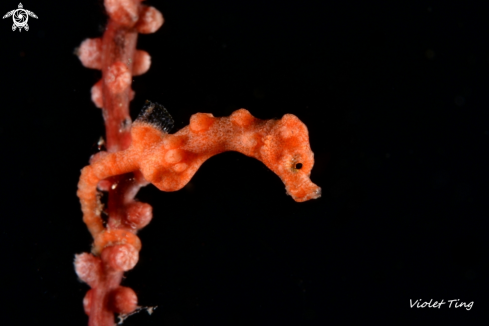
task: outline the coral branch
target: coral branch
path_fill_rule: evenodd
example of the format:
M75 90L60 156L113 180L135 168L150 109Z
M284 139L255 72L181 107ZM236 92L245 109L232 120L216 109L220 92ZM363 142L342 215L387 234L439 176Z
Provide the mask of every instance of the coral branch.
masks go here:
M89 326L108 326L114 324L114 313L129 314L137 308L137 297L131 289L119 287L123 272L133 268L138 259L141 243L134 233L149 223L152 217L152 209L150 205L133 200L140 187L148 184L140 173L121 175L123 171L109 180L103 171L91 171L84 169L82 173L87 186L96 188L99 180L106 179L98 185L101 190L109 191L107 212L109 217L105 228L100 216L103 207L96 192L78 192L91 202L83 208L84 220L94 238L94 256L89 254L78 255L75 260L75 268L79 278L93 288L87 292L84 301L85 312L89 315ZM134 98L134 92L130 87L133 76L144 74L150 68L151 58L147 52L136 49L137 33L153 33L163 24L163 17L157 9L139 4L141 0L105 0L105 5L109 18L104 35L100 38L84 40L76 52L85 67L102 70L102 79L91 88L92 100L97 107L102 109L106 127L106 145L109 153L114 153L128 148L131 143L131 120L129 114L129 102ZM108 153L102 152L91 158L92 163L104 157Z

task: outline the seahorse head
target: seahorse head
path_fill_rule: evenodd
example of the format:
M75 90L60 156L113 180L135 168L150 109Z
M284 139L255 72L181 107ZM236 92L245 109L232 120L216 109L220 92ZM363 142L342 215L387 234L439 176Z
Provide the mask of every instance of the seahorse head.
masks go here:
M268 135L264 138L261 150L262 161L282 179L286 187L287 194L291 195L295 201L300 202L321 197L321 188L316 185L310 180L310 176L314 163L314 155L310 147L307 127L295 116L291 114L286 114L276 124Z

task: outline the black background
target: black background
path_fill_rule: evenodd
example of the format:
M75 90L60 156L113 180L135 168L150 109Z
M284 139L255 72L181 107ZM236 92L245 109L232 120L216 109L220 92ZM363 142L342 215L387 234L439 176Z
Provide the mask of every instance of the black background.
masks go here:
M146 98L164 104L176 121L175 131L188 124L191 114L204 111L222 117L243 106L260 119L280 118L285 113L295 114L308 126L316 163L310 178L323 189L323 197L312 202L296 203L286 195L282 182L260 162L236 153L224 153L207 161L186 188L176 193L163 193L148 185L137 197L154 206L154 221L139 234L144 246L137 266L122 283L136 290L141 306L159 306L151 317L144 312L126 320L125 325L360 325L364 324L391 325L427 322L440 325L480 325L488 320L488 179L489 111L489 8L480 5L483 1L379 1L358 3L350 1L216 1L149 1L163 13L166 22L157 33L139 36L138 47L151 53L153 65L147 74L134 78L135 99L131 104L131 115L134 119ZM91 103L90 88L100 77L100 72L84 68L72 51L86 38L100 36L106 21L102 1L22 1L39 19L29 18L30 31L11 32L12 18L1 20L1 111L0 127L2 176L1 199L1 306L3 325L87 325L81 302L88 286L78 281L72 266L74 254L89 251L91 240L84 224L75 191L80 170L86 163L104 129L101 111ZM473 308L410 309L410 299L475 301ZM18 6L17 0L1 2L2 15Z

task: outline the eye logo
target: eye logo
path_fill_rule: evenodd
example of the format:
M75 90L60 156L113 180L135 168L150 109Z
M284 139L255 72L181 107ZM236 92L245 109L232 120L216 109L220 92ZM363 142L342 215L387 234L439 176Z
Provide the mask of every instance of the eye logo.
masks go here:
M29 27L27 23L28 21L28 16L30 16L37 19L38 17L32 12L28 10L23 9L23 7L22 3L19 3L18 8L11 11L4 15L3 19L10 17L12 15L14 24L12 26L12 30L15 31L18 27L18 29L20 33L23 27L27 32L29 29Z

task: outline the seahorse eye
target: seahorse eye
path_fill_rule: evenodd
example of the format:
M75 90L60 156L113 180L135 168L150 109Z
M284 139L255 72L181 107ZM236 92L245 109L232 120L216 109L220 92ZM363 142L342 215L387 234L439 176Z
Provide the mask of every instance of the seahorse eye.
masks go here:
M302 163L296 163L294 168L297 169L301 169L302 167Z

